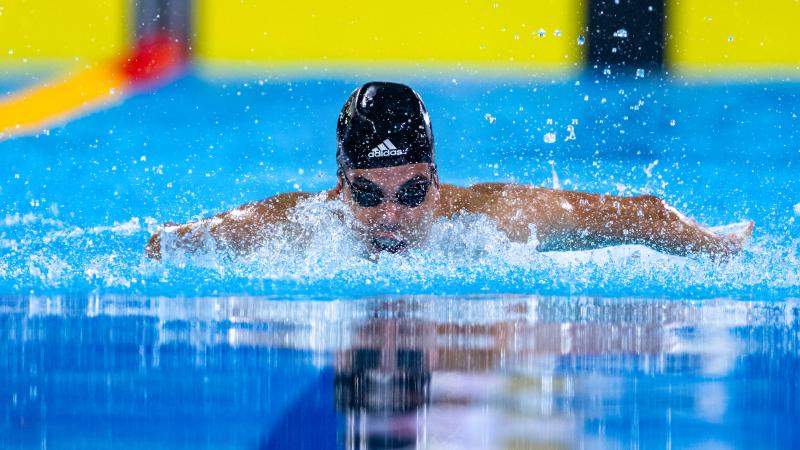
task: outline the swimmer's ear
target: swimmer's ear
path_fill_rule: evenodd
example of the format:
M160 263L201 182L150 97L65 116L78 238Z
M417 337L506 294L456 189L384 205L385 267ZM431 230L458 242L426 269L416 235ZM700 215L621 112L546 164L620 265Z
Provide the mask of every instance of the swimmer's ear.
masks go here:
M337 172L337 181L336 185L333 190L333 194L337 196L341 193L343 186L343 173L341 168L338 168L336 174Z

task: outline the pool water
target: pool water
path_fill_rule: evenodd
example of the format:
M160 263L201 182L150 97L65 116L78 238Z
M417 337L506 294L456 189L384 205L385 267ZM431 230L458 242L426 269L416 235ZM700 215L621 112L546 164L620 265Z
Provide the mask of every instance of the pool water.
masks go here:
M196 256L170 251L162 262L147 260L142 248L159 223L193 220L289 190L320 191L334 185L335 120L342 103L364 79L208 78L192 73L167 86L39 134L0 142L0 425L0 448L296 448L300 447L437 448L631 447L790 448L800 443L793 425L800 417L798 316L800 309L800 84L785 82L728 85L655 79L616 79L586 75L571 79L487 79L423 73L408 81L419 91L431 114L442 181L462 185L483 181L504 181L622 195L656 194L704 224L719 226L751 219L757 224L751 244L726 263L664 255L636 245L582 252L538 253L535 241L513 244L483 216L465 216L438 222L427 245L406 255L364 260L348 228L336 218L343 205L314 199L298 207L291 224L271 230L258 250L240 258L215 249L212 241ZM304 240L289 231L301 227Z

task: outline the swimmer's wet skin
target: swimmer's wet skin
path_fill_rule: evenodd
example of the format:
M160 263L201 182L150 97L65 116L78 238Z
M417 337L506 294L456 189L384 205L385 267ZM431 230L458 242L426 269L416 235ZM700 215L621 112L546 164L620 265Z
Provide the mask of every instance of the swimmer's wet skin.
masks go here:
M162 235L166 233L175 239L176 247L190 252L202 246L202 235L193 232L202 228L224 246L237 251L246 251L258 246L263 230L270 225L286 221L292 208L315 195L322 195L329 201L340 200L347 204L354 217L354 229L373 255L383 251L395 253L423 245L435 219L471 213L487 215L512 241L527 242L534 226L541 251L578 250L625 244L642 244L666 253L681 255L707 255L715 259L723 259L738 253L753 232L752 220L740 233L720 236L684 216L655 196L623 197L557 190L507 183L483 183L465 187L441 184L435 166L433 135L428 114L420 97L408 86L392 83L374 82L365 84L350 95L339 116L337 130L337 159L339 180L335 188L321 193L283 193L200 221L182 225L165 225L151 237L146 249L147 257L161 258Z

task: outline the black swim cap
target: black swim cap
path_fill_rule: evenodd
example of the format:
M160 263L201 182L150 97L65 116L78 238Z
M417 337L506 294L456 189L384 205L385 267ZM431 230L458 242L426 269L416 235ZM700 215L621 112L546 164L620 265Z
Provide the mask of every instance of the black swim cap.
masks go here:
M359 169L395 166L418 163L434 163L434 140L429 117L423 102L415 91L406 85L386 82L369 82L353 92L345 103L339 115L337 127L337 163L340 168L355 168Z

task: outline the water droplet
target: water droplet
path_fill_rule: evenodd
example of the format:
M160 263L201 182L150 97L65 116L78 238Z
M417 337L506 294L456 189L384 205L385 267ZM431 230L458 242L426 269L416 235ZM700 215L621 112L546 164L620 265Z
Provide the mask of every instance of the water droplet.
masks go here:
M581 46L585 44L585 38L583 35L579 35L577 39L577 43L580 47Z
M543 137L543 141L548 144L552 144L556 142L557 137L555 132L547 132Z
M640 68L636 70L636 77L639 78L644 78L645 76L645 70L641 68Z
M567 141L576 140L576 136L574 130L574 126L572 125L568 125L567 128L568 136L563 140Z
M623 28L621 28L614 32L613 36L619 38L623 39L628 37L628 31Z
M539 37L545 37L546 35L546 31L542 28L540 28L537 33Z
M554 34L556 37L560 37L561 35L561 31L559 30L555 30Z
M729 36L728 38L728 42L732 42L734 41L734 37L733 36Z
M676 121L675 119L671 119L669 123L671 124L669 125L674 127L676 125Z

